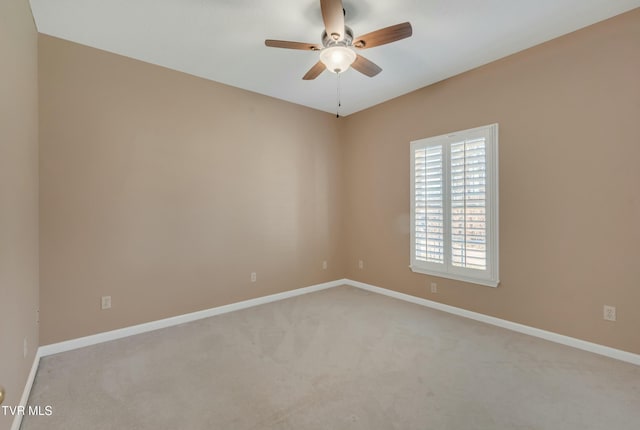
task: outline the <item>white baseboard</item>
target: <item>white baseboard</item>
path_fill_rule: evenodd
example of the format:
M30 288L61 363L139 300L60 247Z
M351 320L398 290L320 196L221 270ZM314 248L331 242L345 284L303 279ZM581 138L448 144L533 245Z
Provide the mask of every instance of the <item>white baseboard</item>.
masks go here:
M23 393L18 406L26 407L39 365L40 358L41 356L40 352L40 348L38 348L35 354L33 363L24 388ZM10 430L19 430L21 426L23 415L21 414L15 414Z
M68 351L143 333L186 323L264 304L297 296L334 287L347 284L347 280L343 279L274 294L190 313L106 332L39 347L39 352L41 357Z
M452 306L383 288L360 282L346 279L343 283L354 287L424 306L485 323L532 336L597 354L633 364L640 365L640 355L590 342L521 324Z

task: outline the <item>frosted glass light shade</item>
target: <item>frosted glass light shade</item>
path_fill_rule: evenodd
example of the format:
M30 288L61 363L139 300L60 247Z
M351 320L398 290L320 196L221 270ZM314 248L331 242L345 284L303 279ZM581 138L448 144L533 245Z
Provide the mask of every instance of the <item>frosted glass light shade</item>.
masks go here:
M320 60L326 67L330 71L334 73L340 73L346 71L355 60L356 59L356 55L354 51L344 46L334 46L323 49L320 54Z

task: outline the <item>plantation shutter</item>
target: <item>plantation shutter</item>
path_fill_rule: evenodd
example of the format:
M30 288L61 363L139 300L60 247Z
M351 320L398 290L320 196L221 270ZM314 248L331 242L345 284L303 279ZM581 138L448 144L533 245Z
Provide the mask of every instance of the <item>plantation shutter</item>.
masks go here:
M411 142L411 269L417 272L496 287L499 283L498 240L498 124L491 125Z
M443 147L439 145L420 149L416 151L415 156L415 249L416 259L432 263L443 264L445 255L444 242L444 216L443 193L444 184L443 161Z
M480 138L450 144L450 167L451 177L450 181L451 257L451 262L454 266L481 270L485 270L487 266L486 243L487 234L486 211L486 163L485 138Z

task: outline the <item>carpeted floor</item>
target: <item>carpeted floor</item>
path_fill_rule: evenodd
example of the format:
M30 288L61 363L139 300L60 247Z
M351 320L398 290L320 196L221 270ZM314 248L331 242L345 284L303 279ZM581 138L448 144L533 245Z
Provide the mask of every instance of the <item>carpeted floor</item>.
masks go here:
M82 430L97 429L202 430L283 429L431 429L435 430L510 429L588 430L593 429L640 429L640 367L617 361L354 288L339 287L178 326L43 358L28 404L53 407L53 416L25 416L22 430L49 429Z

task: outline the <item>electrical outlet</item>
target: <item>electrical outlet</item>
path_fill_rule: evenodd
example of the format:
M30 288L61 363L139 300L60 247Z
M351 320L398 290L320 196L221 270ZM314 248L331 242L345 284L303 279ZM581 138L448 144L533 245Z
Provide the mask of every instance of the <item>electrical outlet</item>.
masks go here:
M603 314L603 319L609 321L616 321L616 308L613 306L608 305L604 305Z
M256 282L257 280L257 276L256 272L252 272L251 275L251 282Z
M327 262L325 259L322 263L322 269L325 270L327 269L328 265L327 266Z
M111 307L111 296L102 296L101 299L101 309L103 310L110 309Z
M26 336L23 341L23 357L26 358L28 354L28 342Z
M364 268L364 264L363 260L359 260L358 263L358 267L359 269L363 269Z
M437 283L433 282L432 281L430 285L431 293L437 293Z

